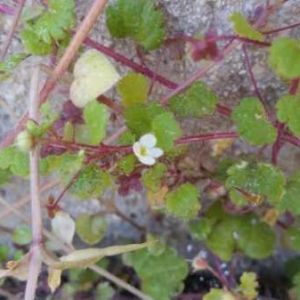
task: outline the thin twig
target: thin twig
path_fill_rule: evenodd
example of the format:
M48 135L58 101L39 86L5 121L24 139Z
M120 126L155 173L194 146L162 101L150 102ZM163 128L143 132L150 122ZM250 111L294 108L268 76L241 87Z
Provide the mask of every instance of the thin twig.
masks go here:
M42 212L40 198L39 175L39 148L35 147L30 153L30 178L31 200L31 213L32 235L33 236L30 252L30 259L28 277L25 292L25 300L34 300L37 286L37 282L42 263L41 256L41 246L43 239L43 235ZM29 118L38 124L39 118L38 101L40 73L39 67L34 67L33 72L30 89L29 102Z
M18 210L19 209L20 209L30 201L30 196L29 194L19 200L15 203L14 203L13 207ZM43 193L48 190L54 187L60 183L59 179L54 181L49 183L47 183L40 188L40 192ZM11 208L7 208L6 210L0 213L0 221L2 221L6 218L12 213L14 212Z
M267 35L276 33L286 30L294 28L300 26L300 22L297 23L289 25L279 28L266 31L262 32L265 35Z
M86 38L84 41L84 45L91 47L108 56L119 62L140 73L148 77L149 78L155 78L156 81L167 87L171 89L176 88L177 84L162 76L156 73L145 66L137 63L132 60L131 60L119 53L115 52L112 48L106 47L97 42L90 38Z
M188 88L194 82L202 77L206 74L211 70L223 64L224 62L225 61L221 60L217 62L210 62L205 66L193 74L185 81L167 94L161 98L159 102L163 105L167 105L169 99ZM229 46L224 48L222 52L222 53L224 57L234 50L241 42L239 41L234 41L236 42L232 42Z
M6 109L6 110L9 114L11 118L17 120L18 118L18 117L9 105L7 101L1 96L0 97L0 105Z
M127 129L125 125L121 127L115 132L110 136L106 138L103 142L105 144L110 144L121 136Z
M219 139L230 139L237 138L239 137L237 133L233 132L213 132L215 133L210 133L194 136L180 138L175 141L176 146L177 145L184 144L197 143L201 141Z
M244 45L243 43L242 48L244 54L246 65L251 81L254 88L255 93L257 97L260 101L264 108L268 116L270 117L270 113L268 108L266 104L258 87L258 85L253 72L250 59L248 53L247 48L245 44Z
M10 45L15 32L23 10L26 0L20 0L18 6L17 11L12 24L6 40L1 51L0 58L0 60L3 60L5 57L7 52Z

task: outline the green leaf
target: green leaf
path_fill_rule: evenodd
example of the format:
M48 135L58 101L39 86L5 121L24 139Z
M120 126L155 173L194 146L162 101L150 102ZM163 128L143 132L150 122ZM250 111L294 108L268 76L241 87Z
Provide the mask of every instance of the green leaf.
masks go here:
M158 192L161 186L161 180L165 174L166 170L167 172L167 167L165 164L161 163L156 163L153 167L148 169L143 173L142 177L142 181L145 186L150 190L154 192Z
M227 172L228 169L235 164L235 161L229 158L225 158L225 159L220 161L215 169L213 174L213 178L220 182L224 183L228 177Z
M287 235L290 246L293 250L300 251L300 232L299 228L291 227L286 230Z
M23 53L18 53L20 54L15 54L11 56L3 61L0 62L0 82L4 80L10 76L13 69L19 65L27 56L27 54Z
M275 246L276 239L274 231L265 223L260 221L254 214L250 214L241 218L240 223L236 231L237 235L235 237L236 242L239 249L246 255L251 258L256 259L262 259L266 258L272 254L274 250Z
M168 246L161 255L152 255L146 248L140 251L129 253L123 256L125 263L131 265L135 270L141 280L142 286L142 291L151 296L152 298L162 300L168 300L183 290L183 281L188 273L188 267L186 261L177 254L176 250Z
M3 169L8 169L11 165L13 161L16 149L15 147L11 146L9 146L0 151L0 168Z
M264 39L264 35L257 30L252 27L252 26L244 16L239 12L235 12L230 16L230 21L233 22L235 32L241 37L259 41L263 41Z
M128 131L126 131L120 136L119 141L119 145L134 145L132 144L136 141L135 136L133 133L127 130Z
M175 119L172 113L164 113L162 114L157 116L153 119L152 124L152 130L154 134L157 139L157 146L162 149L166 151L172 150L174 147L174 141L182 135L182 131L178 123Z
M254 163L251 164L245 161L241 161L228 169L228 174L229 176L226 182L226 187L229 191L230 199L237 204L248 204L248 199L238 190L235 188L239 188L247 192L252 194L266 197L270 203L275 204L279 202L282 197L283 193L283 189L285 184L285 178L283 172L277 168L269 164L261 163L254 164Z
M61 155L52 155L45 158L45 160L47 163L49 168L49 172L53 171L57 171L61 180L64 184L68 184L75 174L81 169L83 161L84 156L84 152L80 152L76 155L65 153Z
M133 154L131 154L126 156L118 162L118 165L123 172L124 172L126 176L129 176L134 169L135 165L137 161L137 159L135 155Z
M235 250L235 239L233 234L235 231L233 230L237 227L236 224L239 218L229 217L214 225L211 231L206 240L206 244L208 248L222 259L222 260L227 261L231 260L233 254Z
M300 137L300 99L296 96L291 95L288 95L284 96L276 103L277 115L279 121L287 124L288 128L298 137Z
M243 297L244 297L247 299L255 299L258 295L257 289L258 287L257 277L256 273L252 272L244 272L241 277L240 280L239 290Z
M13 260L20 260L26 255L23 250L16 250L13 255Z
M68 270L68 277L69 281L71 281L73 285L77 287L77 290L85 289L86 285L87 286L90 288L94 287L93 286L93 284L91 284L91 287L89 283L93 283L93 281L101 279L100 278L100 276L93 271L89 269L72 269Z
M199 191L196 186L189 183L184 183L177 188L174 192L168 194L166 199L166 203L168 212L175 216L180 217L184 219L190 219L196 217L201 207L198 199L200 195Z
M76 180L72 185L69 190L71 193L76 194L76 196L82 199L91 199L100 196L109 185L111 181L108 173L104 172L98 167L94 165L92 165L83 169Z
M261 146L267 144L271 144L275 141L277 133L276 130L269 121L266 113L260 101L256 98L251 97L249 98L245 98L241 100L240 104L236 107L231 115L232 120L233 120L237 127L237 131L242 138L256 146Z
M211 224L211 228L206 239L206 243L209 249L217 255L223 260L228 261L232 258L233 253L238 249L248 256L255 259L261 259L271 255L275 246L275 232L265 223L260 221L257 216L251 213L242 216L236 215L225 214L220 203L216 202L206 213L205 217Z
M15 229L12 235L12 239L14 243L21 245L26 245L30 244L31 240L32 240L32 236L31 231L28 227L17 227L19 228Z
M0 186L1 186L6 183L10 180L12 174L10 170L8 169L0 169Z
M1 264L7 260L8 259L9 251L9 247L6 245L0 245L0 262Z
M98 299L104 300L108 300L112 299L113 296L115 292L114 290L109 283L105 282L106 283L102 283L97 286L97 290L96 291Z
M38 17L44 12L45 8L41 3L32 3L29 5L25 6L22 12L22 16L21 17L23 22L26 22L34 19Z
M300 293L300 273L299 273L295 275L293 279L293 290L291 291L294 291L296 295L294 296L296 296L295 299L299 299Z
M212 114L215 110L218 99L216 95L212 92L210 88L202 82L196 82L182 93L171 98L169 102L169 106L172 112L177 115L181 117L194 117L199 118L203 116L203 115Z
M128 72L118 83L117 86L117 90L121 97L122 104L127 107L137 104L142 104L146 102L148 97L149 86L149 82L148 81L142 74L132 72Z
M214 216L218 218L212 228L210 233L206 239L206 243L209 249L218 255L222 260L229 261L232 257L233 253L238 249L248 256L255 259L262 259L271 255L275 246L275 233L267 224L262 222L253 214L249 214L241 216L229 215L223 214L221 215L217 212L216 207L212 207L213 214L217 213L220 217ZM206 217L211 217L212 213L210 210Z
M135 134L137 138L152 131L152 121L155 117L160 115L166 112L162 106L156 102L152 102L147 105L145 104L138 104L126 109L124 115L126 122L127 127L128 127L134 136Z
M49 7L47 11L39 17L36 23L34 28L36 33L42 40L48 44L52 43L52 39L56 41L63 40L66 36L68 31L74 27L75 23L75 5L74 0L49 0Z
M106 11L107 26L112 36L118 38L122 38L131 37L138 43L147 50L155 49L160 47L163 41L165 35L165 31L163 25L163 14L154 8L154 4L152 0L117 0L114 4L109 6Z
M300 192L300 171L295 171L289 178L286 185L284 190L282 199L279 203L278 208L281 213L285 212L287 210L291 211L294 214L299 214L300 212L299 196Z
M21 39L24 46L26 50L30 53L34 55L41 56L45 56L49 54L53 51L54 47L53 43L49 44L45 43L35 32L33 27L27 26L27 28L23 29L20 34Z
M15 152L15 153L11 167L11 172L15 175L20 177L24 177L26 178L29 174L29 155L28 153L24 153L16 149Z
M107 230L107 223L103 216L98 215L80 214L76 219L76 231L77 233L81 239L83 241L89 245L93 245L97 243L101 240L103 239Z
M279 37L274 41L269 49L270 52L268 61L270 66L276 74L285 79L292 79L296 78L300 76L300 44L299 40L288 37Z
M236 300L236 298L230 293L221 289L217 289L213 288L211 289L210 289L209 293L204 296L203 299L204 300Z
M205 217L199 220L192 220L189 224L189 229L193 238L197 240L202 241L206 239L211 232L212 231L213 221L210 219Z
M21 31L21 35L22 41L27 51L33 54L42 56L51 53L54 47L54 43L60 41L64 39L68 36L70 29L74 28L75 22L75 7L74 0L49 0L49 8L37 18L28 22L27 27Z
M93 145L97 145L102 141L106 134L106 129L108 117L108 113L106 107L102 104L99 103L95 100L90 102L84 107L83 114L83 116L86 123L88 132L89 132L90 140L89 144Z

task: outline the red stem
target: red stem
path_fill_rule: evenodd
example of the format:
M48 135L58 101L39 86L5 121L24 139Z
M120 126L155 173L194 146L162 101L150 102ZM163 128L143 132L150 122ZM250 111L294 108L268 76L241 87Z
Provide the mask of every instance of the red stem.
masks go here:
M211 62L193 74L185 81L178 86L160 99L160 103L163 105L167 105L168 101L174 96L182 92L197 80L204 76L206 73L218 65L222 63L222 60L220 60L216 62ZM221 52L223 54L220 56L224 57L234 49L235 49L240 42L233 42L223 48Z
M166 43L181 41L193 43L204 42L212 43L215 42L227 40L227 41L238 40L246 43L250 43L262 46L268 46L272 45L268 42L264 42L238 36L239 35L221 35L210 37L203 39L197 39L193 37L184 35L182 35L177 37L171 38L166 40Z
M215 133L202 134L202 135L186 137L181 138L176 140L175 143L176 145L185 144L196 143L201 141L219 139L227 139L238 138L238 134L234 132L213 132Z
M270 113L266 104L258 87L258 85L253 72L250 59L248 53L245 43L244 45L243 43L242 48L245 58L246 66L252 83L254 88L255 93L257 97L260 101L269 117L270 117Z
M271 30L262 32L265 35L273 34L276 33L286 30L294 28L300 26L300 22L290 25L288 25L283 27Z
M290 134L286 133L282 136L282 138L283 140L295 146L300 148L300 139Z
M171 89L173 89L177 87L177 83L173 82L166 78L158 74L157 74L145 66L137 63L127 58L121 54L116 52L112 49L104 46L95 41L88 37L84 40L84 44L95 49L104 54L123 64L140 73L150 78L155 78L155 80L159 82L163 85Z
M123 64L140 73L154 80L171 89L175 89L179 87L178 84L154 72L145 66L137 63L127 58L121 54L116 52L112 49L104 46L95 41L90 38L86 38L84 41L84 44L95 49L104 54ZM231 114L231 110L225 106L218 104L217 109L220 114L229 115Z

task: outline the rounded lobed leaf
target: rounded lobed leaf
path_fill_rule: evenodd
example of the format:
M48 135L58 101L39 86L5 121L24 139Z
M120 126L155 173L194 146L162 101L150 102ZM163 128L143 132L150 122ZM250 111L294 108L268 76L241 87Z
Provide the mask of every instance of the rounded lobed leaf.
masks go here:
M271 204L278 204L283 195L285 180L283 172L279 169L269 164L263 163L249 163L245 161L242 161L229 168L227 172L229 176L227 179L225 184L227 189L229 189L230 199L237 204L246 205L252 200L247 195L248 192L254 196L265 196Z
M233 23L235 32L241 37L259 41L263 41L264 39L264 35L254 28L243 15L239 12L235 12L231 15L230 19Z
M103 216L98 215L80 214L76 219L76 231L79 236L81 239L83 241L89 245L93 245L99 242L104 237L107 230L107 223Z
M292 79L296 78L300 76L300 44L299 40L288 37L279 37L274 41L269 49L270 52L268 61L270 66L274 71L278 75L286 79Z
M266 144L270 144L274 143L277 135L276 129L273 126L268 120L267 114L264 110L263 106L257 98L250 97L242 99L238 106L233 110L231 117L237 127L237 131L242 138L256 146L261 146Z
M295 171L289 178L286 185L284 190L282 199L278 205L278 208L281 213L285 212L287 210L291 211L294 214L300 214L300 206L299 202L300 188L300 171Z
M172 112L181 117L194 117L199 118L205 115L211 114L214 112L218 99L217 97L211 90L208 86L201 82L196 82L182 93L176 96L172 97L169 101L169 105Z
M200 195L199 191L196 187L191 184L185 183L180 186L174 191L167 195L166 202L168 212L175 216L180 217L184 219L190 219L196 217L201 207L198 199Z
M163 14L154 7L153 1L149 0L117 0L116 2L108 7L106 11L106 18L107 26L112 36L118 38L122 38L131 37L144 48L147 50L151 50L160 47L163 41L165 33L163 25Z
M296 96L290 95L286 95L279 99L276 104L277 114L278 120L286 124L291 131L292 132L298 137L300 137L300 98Z
M135 252L127 254L123 256L124 263L130 265L134 268L141 280L142 288L143 291L155 299L168 300L180 292L183 288L183 281L188 273L188 267L185 260L177 254L176 250L170 247L167 247L161 255L154 254L145 249Z
M149 83L147 79L141 74L132 72L128 72L118 83L117 86L117 90L121 97L122 104L127 107L137 104L141 103L145 103L147 101L149 88Z

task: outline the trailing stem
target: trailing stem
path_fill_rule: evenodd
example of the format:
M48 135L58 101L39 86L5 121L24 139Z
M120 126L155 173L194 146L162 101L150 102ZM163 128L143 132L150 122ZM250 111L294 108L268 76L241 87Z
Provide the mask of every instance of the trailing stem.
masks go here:
M33 300L34 298L37 285L38 276L40 272L41 266L41 251L40 247L43 241L43 235L42 216L40 199L39 178L39 150L38 146L33 148L30 153L30 179L31 201L31 209L32 217L31 215L32 231L32 242L30 252L30 258L28 278L26 286L25 295L25 300ZM29 118L38 124L39 121L38 114L38 107L39 79L39 68L35 67L33 71L30 90L29 101Z
M3 45L0 55L0 60L3 60L5 57L15 32L23 10L26 0L20 0L18 6L18 8L11 27L6 40Z

